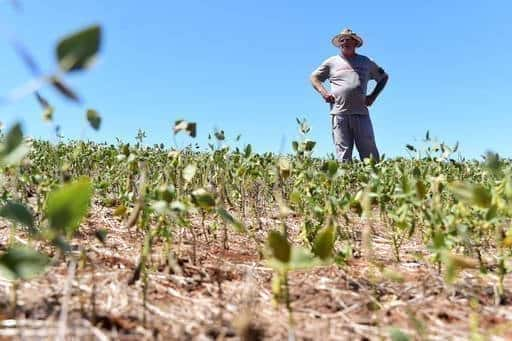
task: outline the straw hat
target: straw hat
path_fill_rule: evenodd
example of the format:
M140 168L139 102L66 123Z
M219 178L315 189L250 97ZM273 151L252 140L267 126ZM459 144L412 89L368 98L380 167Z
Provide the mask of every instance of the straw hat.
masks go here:
M356 47L360 47L363 45L363 41L361 37L360 37L350 29L346 28L340 33L334 36L331 41L334 46L339 47L341 46L340 39L343 37L348 37L352 38L358 42L356 46Z

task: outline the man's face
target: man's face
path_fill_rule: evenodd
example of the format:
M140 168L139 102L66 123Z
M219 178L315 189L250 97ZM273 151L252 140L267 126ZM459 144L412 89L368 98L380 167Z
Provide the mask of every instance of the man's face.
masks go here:
M354 39L350 37L343 37L339 40L340 42L340 46L342 53L347 54L353 54L354 52L358 42Z

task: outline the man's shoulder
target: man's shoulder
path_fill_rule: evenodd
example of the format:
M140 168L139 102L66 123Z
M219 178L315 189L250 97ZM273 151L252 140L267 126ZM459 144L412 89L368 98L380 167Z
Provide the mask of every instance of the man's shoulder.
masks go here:
M361 61L368 62L373 61L371 60L374 60L369 57L365 55L359 54L358 53L358 57L359 57Z
M358 55L361 57L361 61L365 63L376 63L374 59L370 57L363 55Z

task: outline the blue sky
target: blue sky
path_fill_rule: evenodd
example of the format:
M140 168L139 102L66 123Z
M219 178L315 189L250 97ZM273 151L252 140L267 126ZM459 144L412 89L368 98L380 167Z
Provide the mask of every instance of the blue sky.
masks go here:
M510 130L512 119L509 104L512 74L512 19L512 2L503 0L488 1L335 1L322 3L310 1L155 1L145 4L139 1L21 0L23 11L16 11L4 0L0 4L0 94L4 94L30 80L30 74L19 60L5 38L6 32L14 33L29 49L46 72L55 69L54 45L61 36L93 23L100 23L104 30L104 43L98 63L88 72L67 77L67 81L85 99L81 107L59 97L51 88L41 91L56 108L55 119L66 137L115 142L115 137L132 142L139 127L148 134L147 143L172 143L171 125L178 117L198 122L198 142L205 147L207 133L216 128L224 129L229 140L242 134L241 144L251 143L256 151L289 152L292 140L298 136L295 117L306 117L312 126L311 138L318 142L316 155L321 156L333 152L328 107L309 84L309 75L324 59L339 52L330 43L331 36L349 26L366 40L359 52L372 58L390 74L389 84L371 110L377 141L381 153L392 156L405 154L405 143L417 144L429 129L433 136L452 144L459 140L463 156L476 158L489 149L510 157L512 153ZM41 110L32 96L14 103L0 106L0 121L9 126L16 121L22 121L27 134L52 139L52 127L41 120ZM95 132L85 122L85 109L96 108L103 116L102 130ZM178 143L183 144L188 140L181 138Z

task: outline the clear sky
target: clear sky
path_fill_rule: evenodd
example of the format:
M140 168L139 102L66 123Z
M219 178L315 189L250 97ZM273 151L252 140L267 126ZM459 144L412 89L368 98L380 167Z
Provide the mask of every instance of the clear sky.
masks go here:
M115 142L115 136L127 141L133 141L139 127L148 134L147 143L172 143L171 126L174 119L181 118L198 122L198 142L205 147L207 134L215 128L223 128L229 140L242 134L241 144L251 143L256 151L290 152L291 141L298 136L295 117L306 117L312 126L311 137L318 142L316 155L321 156L333 152L328 107L309 84L309 75L324 59L340 52L330 44L331 37L347 26L364 38L365 44L358 52L372 58L390 74L389 84L370 110L380 152L392 156L404 154L406 142L415 144L424 137L426 131L450 144L460 141L462 155L477 158L489 148L510 158L512 151L510 96L512 73L512 4L511 0L393 1L225 1L143 1L20 0L22 11L13 10L10 1L0 0L0 91L2 95L30 80L30 74L7 42L6 34L14 33L28 48L46 72L55 69L54 45L61 36L92 23L100 23L104 29L104 43L98 63L87 73L69 76L67 80L85 100L81 107L63 99L48 87L41 91L56 108L55 119L66 137ZM0 120L7 126L20 119L29 135L52 139L52 127L41 120L42 111L32 96L14 103L0 106ZM85 108L96 108L103 116L102 130L95 132L85 124Z

